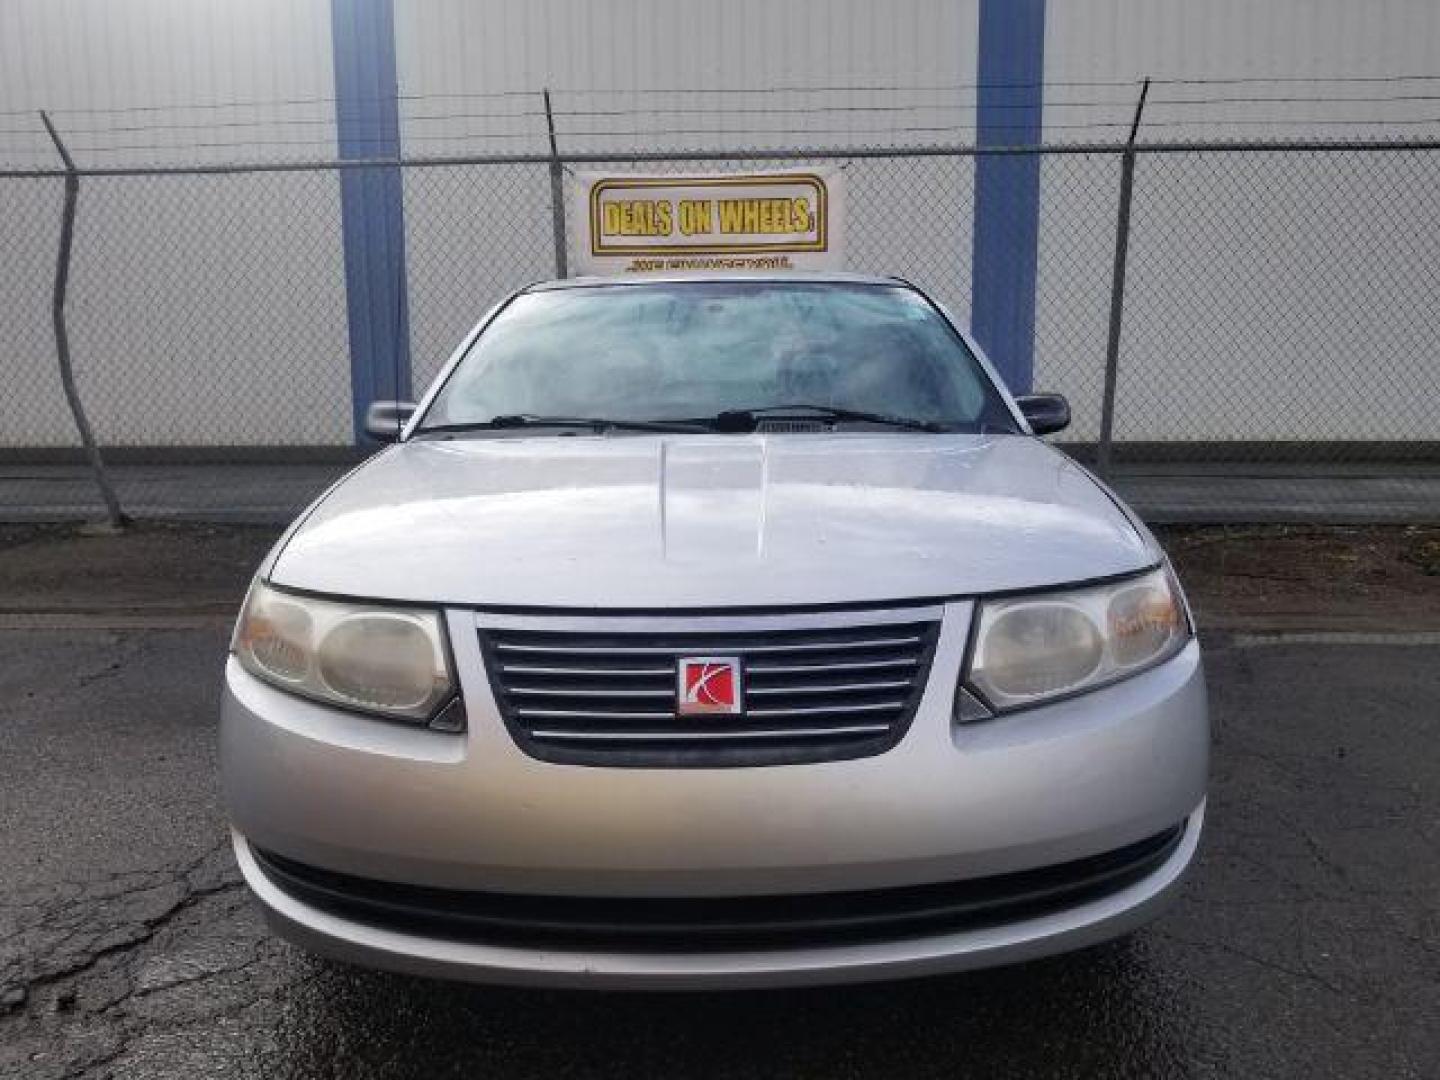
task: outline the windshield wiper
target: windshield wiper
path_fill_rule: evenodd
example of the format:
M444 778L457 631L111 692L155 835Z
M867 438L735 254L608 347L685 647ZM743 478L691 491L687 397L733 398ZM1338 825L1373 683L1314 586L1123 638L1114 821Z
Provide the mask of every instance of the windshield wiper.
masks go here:
M711 430L709 425L696 422L656 420L635 420L594 417L563 417L528 414L502 414L485 421L430 425L418 429L414 434L439 433L456 433L473 431L514 429L534 427L573 427L588 428L598 433L610 430L628 430L670 432L703 432Z
M951 430L947 425L927 420L875 412L801 403L773 405L723 411L714 418L715 429L722 431L753 431L761 418L790 413L803 413L822 419L863 422L930 432L945 432Z

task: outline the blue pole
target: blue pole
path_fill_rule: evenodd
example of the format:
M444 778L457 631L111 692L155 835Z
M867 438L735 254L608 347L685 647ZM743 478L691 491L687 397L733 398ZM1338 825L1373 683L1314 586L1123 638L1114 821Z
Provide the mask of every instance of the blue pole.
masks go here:
M343 169L339 174L350 352L353 419L356 445L364 444L363 417L370 402L379 399L405 399L411 396L407 287L402 178L397 168ZM400 150L393 11L392 0L331 0L338 152L342 159L398 158Z
M981 155L976 158L971 320L973 332L1014 393L1026 393L1032 388L1041 160L1035 155ZM1042 137L1045 13L1045 0L980 0L977 111L977 144L982 147L1039 145Z

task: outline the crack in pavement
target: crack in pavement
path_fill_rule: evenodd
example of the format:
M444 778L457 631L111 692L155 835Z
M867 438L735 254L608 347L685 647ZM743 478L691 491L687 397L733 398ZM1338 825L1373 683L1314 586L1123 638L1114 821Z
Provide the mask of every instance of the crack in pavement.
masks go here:
M62 936L45 942L40 953L17 957L0 977L0 1017L21 1010L38 990L76 977L95 968L102 960L143 946L172 921L204 898L241 888L243 884L233 870L206 884L195 880L201 869L230 847L228 837L186 865L169 872L170 881L155 885L153 879L165 871L146 872L147 883L139 887L104 893L98 898L101 905L134 899L147 893L163 892L167 887L176 891L176 896L157 911L137 918L96 918L103 913L71 905ZM7 932L4 940L11 941L39 930L42 936L52 919L56 903L32 905L39 910L36 923ZM87 938L86 943L67 956L64 947L78 937Z

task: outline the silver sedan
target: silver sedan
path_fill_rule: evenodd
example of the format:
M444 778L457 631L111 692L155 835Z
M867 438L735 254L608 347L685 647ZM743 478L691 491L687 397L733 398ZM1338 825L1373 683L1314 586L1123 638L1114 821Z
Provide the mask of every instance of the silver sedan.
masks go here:
M680 989L857 981L979 968L1074 949L1137 929L1173 898L1198 846L1205 808L1209 730L1200 654L1182 592L1155 538L1109 490L1037 436L1066 426L1068 407L1054 394L1012 398L970 339L922 292L889 278L791 275L583 280L531 286L498 305L463 342L420 404L376 404L367 426L386 446L304 512L261 565L236 626L223 701L223 772L238 864L277 932L321 954L375 967L485 982Z

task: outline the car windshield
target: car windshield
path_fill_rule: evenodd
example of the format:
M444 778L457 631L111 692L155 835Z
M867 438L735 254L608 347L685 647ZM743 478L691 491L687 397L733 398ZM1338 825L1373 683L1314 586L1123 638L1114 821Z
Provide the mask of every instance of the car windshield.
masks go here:
M701 282L602 285L540 291L518 295L484 330L447 381L424 418L419 430L487 423L497 418L602 418L619 421L701 420L731 411L768 410L776 416L805 407L863 412L962 430L1017 430L1004 404L965 343L928 300L911 288L863 283Z

